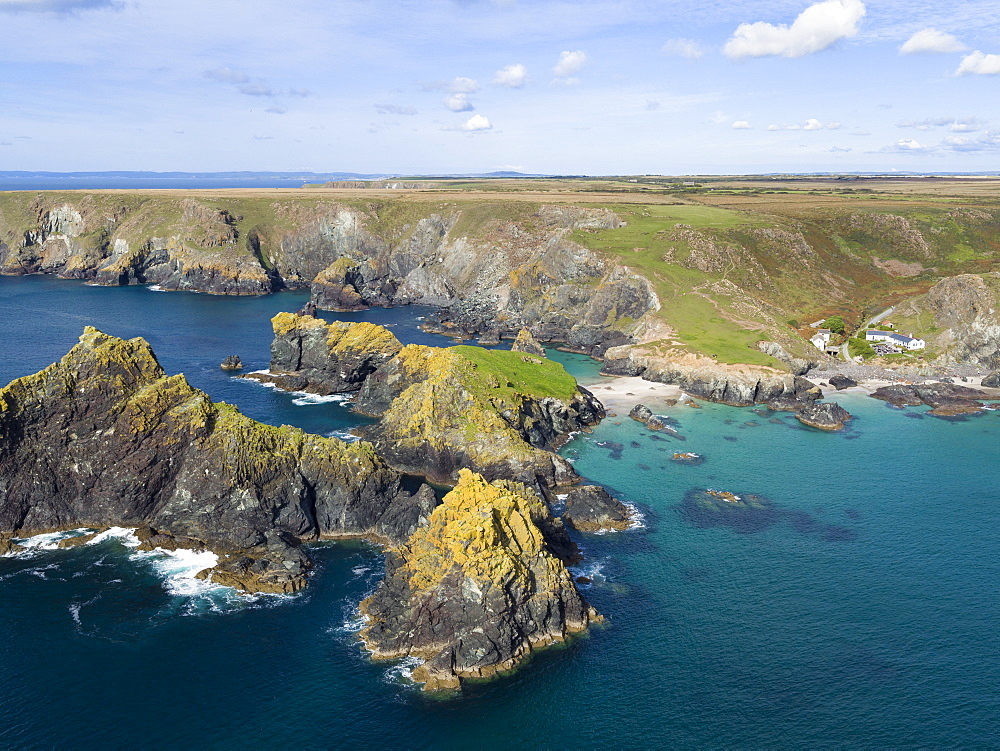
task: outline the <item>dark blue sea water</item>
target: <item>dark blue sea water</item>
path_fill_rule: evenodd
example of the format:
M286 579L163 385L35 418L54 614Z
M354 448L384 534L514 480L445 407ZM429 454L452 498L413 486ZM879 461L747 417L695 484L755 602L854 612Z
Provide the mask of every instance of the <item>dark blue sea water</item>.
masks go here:
M29 557L0 560L0 747L145 748L561 748L990 747L1000 746L1000 522L1000 412L953 423L923 416L924 409L892 410L862 395L839 395L856 418L842 435L803 429L788 417L717 405L669 410L683 439L651 433L627 418L613 418L563 449L581 473L608 485L644 514L644 527L627 533L579 537L588 559L579 570L594 580L585 593L608 622L565 647L542 652L516 675L471 688L457 701L428 700L404 681L406 665L370 662L354 642L354 604L378 582L381 557L367 544L328 544L316 550L320 569L305 595L252 599L202 587L183 575L198 562L136 554L117 537L75 550L38 550ZM301 306L304 294L238 299L130 288L104 289L44 278L0 279L0 382L34 371L65 354L87 322L119 336L147 336L168 372L184 371L193 384L261 419L296 424L319 433L343 430L354 418L336 403L295 404L295 397L231 379L216 367L227 354L238 354L253 368L267 365L270 315ZM768 513L724 524L685 505L690 490L705 487L760 494L772 504ZM413 326L418 311L406 308L362 314L392 324L400 339L443 343ZM575 373L593 378L596 367L587 358L558 354ZM697 467L670 461L675 451L695 451L707 459Z
M21 176L0 175L0 191L89 190L125 189L130 190L266 188L300 188L308 182L323 182L322 178L308 181L300 178L254 177L197 177L193 176L175 177L162 176L152 177L122 177L103 175L74 176L66 175L43 175Z

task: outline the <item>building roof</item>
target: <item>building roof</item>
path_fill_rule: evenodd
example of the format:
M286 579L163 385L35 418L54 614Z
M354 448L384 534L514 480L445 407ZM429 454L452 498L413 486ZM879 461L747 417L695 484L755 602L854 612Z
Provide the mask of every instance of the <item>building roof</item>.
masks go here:
M866 339L870 333L882 336L893 341L906 344L917 339L899 333L877 330L868 330L866 333Z

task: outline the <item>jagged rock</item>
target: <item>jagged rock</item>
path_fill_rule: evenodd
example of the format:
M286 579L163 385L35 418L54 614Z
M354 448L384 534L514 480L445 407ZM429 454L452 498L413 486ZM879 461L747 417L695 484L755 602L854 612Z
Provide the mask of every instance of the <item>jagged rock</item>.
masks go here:
M767 402L768 409L778 411L797 412L815 403L811 400L807 400L791 397L778 397Z
M245 377L272 383L288 390L326 394L350 392L360 389L365 378L394 357L402 348L402 344L386 328L365 322L327 322L322 319L280 312L271 320L275 335L271 347L270 374L249 374Z
M660 431L665 429L668 427L662 418L654 415L647 420L645 424L648 429L654 431Z
M459 689L462 679L487 677L512 668L537 648L565 640L570 634L581 631L600 616L581 598L563 561L553 551L547 531L555 523L541 499L522 484L500 481L489 485L483 478L463 469L456 486L431 515L428 525L418 529L405 545L387 553L387 574L375 593L361 604L361 611L370 619L360 636L375 658L421 657L426 661L413 671L413 678L428 690Z
M630 418L644 424L648 422L653 416L652 411L645 405L637 403L629 413Z
M63 539L58 542L57 546L62 549L74 548L84 545L94 539L99 533L95 532Z
M309 304L323 309L341 312L346 312L366 309L368 307L357 288L364 284L358 261L348 257L341 257L314 278L310 287L311 297Z
M232 355L225 358L225 360L221 363L220 368L224 370L231 371L239 370L243 368L243 365L240 357Z
M566 501L566 510L563 517L567 525L580 531L589 532L612 530L622 531L628 528L632 521L632 515L627 507L608 493L603 487L590 485L573 487L568 491Z
M519 332L511 348L512 351L524 352L539 357L545 357L546 353L544 349L535 339L527 328L522 328Z
M990 388L1000 388L1000 371L997 371L984 377L981 382L982 386Z
M370 443L348 444L291 428L258 424L224 403L213 404L204 393L191 387L181 375L167 377L144 339L122 340L88 327L77 345L60 361L37 374L15 380L0 391L0 531L25 535L48 529L144 525L224 555L271 547L274 532L284 541L342 536L366 536L401 543L411 531L415 499L403 489L401 476L376 456ZM281 567L289 554L282 548L282 560L270 559L266 551L255 555Z
M748 406L759 403L766 403L780 397L811 399L820 398L820 389L806 379L763 366L727 365L706 357L679 350L647 351L640 347L629 346L610 349L606 352L602 374L613 375L640 376L646 380L680 386L685 392L702 399L738 406Z
M812 403L796 412L795 417L801 422L807 425L824 430L834 431L843 429L845 425L852 417L847 411L834 401L824 403Z
M13 542L10 538L6 537L0 536L0 556L6 556L21 552L23 552L26 548Z
M367 378L354 403L357 411L381 418L377 425L365 429L383 457L401 471L423 474L435 482L451 483L461 468L470 468L490 479L509 478L532 483L540 478L549 485L573 484L577 477L568 461L551 452L571 433L597 423L606 414L599 402L568 375L560 364L520 353L463 346L443 349L410 344L388 363Z
M933 383L923 384L894 384L878 388L870 395L874 398L882 400L899 407L926 404L934 408L956 401L973 401L982 396L981 392L971 388L954 384Z
M829 384L839 391L844 389L858 386L858 382L848 377L841 374L836 374L829 378Z

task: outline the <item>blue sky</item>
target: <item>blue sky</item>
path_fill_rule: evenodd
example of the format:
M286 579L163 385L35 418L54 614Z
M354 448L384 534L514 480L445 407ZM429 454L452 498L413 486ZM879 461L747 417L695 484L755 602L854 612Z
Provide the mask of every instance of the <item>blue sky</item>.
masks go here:
M239 0L0 0L0 170L291 170L417 173L482 172L502 169L561 174L713 174L829 170L1000 171L1000 4L994 0L819 0L764 0L735 3L716 0Z

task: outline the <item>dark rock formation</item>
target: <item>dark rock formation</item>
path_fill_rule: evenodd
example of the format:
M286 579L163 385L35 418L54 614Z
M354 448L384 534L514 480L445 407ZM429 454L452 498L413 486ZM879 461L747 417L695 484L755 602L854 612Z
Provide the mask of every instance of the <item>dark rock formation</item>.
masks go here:
M0 556L6 556L25 551L24 547L15 543L8 537L0 535Z
M1000 388L1000 371L997 371L984 377L981 382L982 386L990 388Z
M897 407L914 406L925 404L934 408L928 413L937 417L953 417L971 414L977 414L983 411L983 405L978 399L983 396L982 392L971 388L954 384L938 383L926 384L895 384L877 389L871 396L889 403Z
M652 411L645 405L637 403L629 413L630 418L644 424L648 422L653 416Z
M608 375L639 376L648 381L678 385L689 394L706 400L740 406L748 406L784 397L803 399L819 399L820 390L806 379L763 366L727 365L708 358L680 350L647 354L642 347L619 347L606 351L602 373Z
M241 359L238 356L232 355L225 358L225 360L220 364L221 369L229 371L241 370L243 366Z
M844 389L858 386L858 382L848 377L841 374L836 374L829 378L829 384L839 391Z
M219 554L256 555L266 590L292 591L304 585L304 555L297 551L298 540L343 536L365 536L402 543L428 509L403 490L401 476L382 463L368 443L349 444L287 428L258 424L227 404L213 404L204 393L191 387L182 376L166 376L144 339L120 340L88 327L77 345L61 361L32 376L20 378L0 390L0 531L24 535L73 527L148 526L168 536L189 538ZM253 578L243 577L247 589L256 589Z
M511 348L512 351L522 352L539 357L545 357L546 353L544 349L535 339L527 328L522 328L519 332Z
M612 496L601 486L577 486L569 489L565 503L566 509L563 518L568 526L580 531L591 532L613 530L621 531L627 529L631 524L632 516L628 508Z
M430 690L459 689L462 679L487 677L512 668L535 649L563 640L601 617L582 599L551 541L553 528L558 528L540 497L521 484L500 481L491 485L469 471L463 471L456 486L433 512L428 525L419 529L404 546L387 552L387 575L375 593L361 604L361 611L371 619L360 635L375 658L421 657L426 661L413 671L413 678Z
M401 343L384 327L364 322L326 322L322 319L287 313L280 313L271 320L275 335L271 347L271 374L249 374L245 377L272 383L287 390L327 394L350 392L360 389L366 377L390 360L402 349Z
M843 429L852 416L836 402L826 402L824 403L813 403L797 411L794 416L801 422L807 425L824 430L834 431Z

